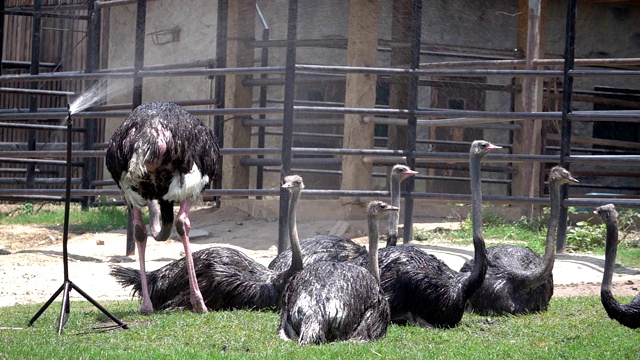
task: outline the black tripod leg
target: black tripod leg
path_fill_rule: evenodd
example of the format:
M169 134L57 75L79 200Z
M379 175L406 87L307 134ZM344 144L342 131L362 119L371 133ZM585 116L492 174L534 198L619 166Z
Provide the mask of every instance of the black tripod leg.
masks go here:
M71 287L76 290L76 291L100 310L107 316L121 327L124 329L128 329L128 326L119 320L116 316L112 314L105 308L77 286L75 284L71 284Z
M32 318L29 322L28 326L33 326L33 324L39 317L51 304L63 290L65 287L66 283L63 283L61 286L50 298L39 310Z
M61 309L58 330L58 335L62 334L62 330L68 319L70 310L69 299L69 293L73 285L71 282L65 282Z

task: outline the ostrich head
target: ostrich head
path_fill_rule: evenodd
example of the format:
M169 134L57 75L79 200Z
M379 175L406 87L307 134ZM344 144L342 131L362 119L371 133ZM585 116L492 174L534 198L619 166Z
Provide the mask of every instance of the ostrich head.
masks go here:
M549 179L550 183L553 182L558 183L556 184L561 185L573 182L574 183L580 182L572 176L569 171L560 166L554 166L550 171Z
M483 140L474 140L470 148L470 153L477 156L482 157L488 153L490 151L496 149L500 149L503 147L495 145L487 141Z
M617 224L617 218L618 214L613 204L607 204L599 207L594 210L593 213L599 216L606 223L613 224Z
M399 208L394 206L388 205L386 202L374 200L369 203L367 209L367 213L370 217L376 221L383 218L391 213L399 211Z
M402 164L396 164L392 169L391 176L397 178L398 182L400 182L408 178L417 174L417 172L412 170L407 166Z
M290 191L299 191L305 188L302 177L298 175L289 175L284 178L281 187L289 190Z

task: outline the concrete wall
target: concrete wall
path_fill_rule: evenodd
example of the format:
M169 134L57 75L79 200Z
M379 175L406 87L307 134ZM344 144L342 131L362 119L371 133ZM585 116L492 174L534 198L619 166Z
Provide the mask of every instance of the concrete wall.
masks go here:
M160 1L148 1L147 6L145 47L144 58L145 66L178 63L215 58L217 20L216 15L216 2L197 0L186 2L179 0L164 0ZM109 37L108 68L132 67L134 63L136 20L136 5L110 7L108 17ZM143 84L143 101L202 99L213 98L212 80L204 77L190 76L188 77L167 77L145 78ZM125 103L132 101L132 80L110 80L113 90L109 97L109 103ZM180 28L180 41L155 46L152 38L149 34L176 27ZM124 119L107 121L105 133L108 138ZM165 37L159 37L160 41L168 39Z

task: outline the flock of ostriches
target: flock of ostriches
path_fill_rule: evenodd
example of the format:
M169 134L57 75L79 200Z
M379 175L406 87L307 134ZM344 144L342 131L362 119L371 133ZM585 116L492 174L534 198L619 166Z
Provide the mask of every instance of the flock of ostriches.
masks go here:
M557 166L550 170L549 181L551 211L544 256L540 256L529 248L514 246L485 247L482 225L482 203L480 169L481 160L489 152L500 147L483 140L474 141L470 148L471 209L474 255L459 271L449 268L443 261L419 248L411 245L396 246L401 181L417 173L402 164L394 166L390 175L391 204L371 200L367 209L369 246L367 250L350 239L322 234L300 241L296 226L296 206L304 187L303 179L297 175L286 176L281 185L291 194L287 219L290 248L280 254L266 267L239 251L228 247L214 247L192 252L189 245L189 209L216 174L219 156L217 140L212 130L177 104L154 101L137 107L113 135L106 156L108 170L116 181L133 212L134 237L139 255L140 270L113 265L111 274L124 286L132 286L134 293L142 296L141 313L150 313L157 309L190 309L196 312L230 309L267 309L280 311L279 336L287 340L297 340L299 344L315 344L346 340L370 341L383 337L390 323L445 328L457 326L466 311L486 315L520 314L546 310L553 293L554 249L561 206L560 186L577 181L567 170ZM613 298L611 285L618 238L616 209L610 204L595 209L607 227L605 268L601 290L602 303L610 317L631 328L640 328L640 293L628 305L621 304ZM174 224L183 243L185 256L154 271L145 271L145 250L147 234L141 211L145 206L149 206L151 235L158 241L167 240ZM387 247L378 249L379 221L388 217ZM173 203L179 204L178 214L174 221Z

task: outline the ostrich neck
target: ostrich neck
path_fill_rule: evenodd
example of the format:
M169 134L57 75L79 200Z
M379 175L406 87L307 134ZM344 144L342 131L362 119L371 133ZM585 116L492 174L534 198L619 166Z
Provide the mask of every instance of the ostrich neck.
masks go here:
M629 309L627 305L620 304L615 298L612 293L612 284L613 270L617 253L618 233L617 223L606 223L607 235L606 236L605 260L603 278L601 285L601 292L600 294L601 302L607 313L611 318L615 319L626 326L627 321L629 321Z
M613 223L607 223L606 225L607 239L606 237L605 259L603 279L601 285L601 291L607 291L611 292L611 287L613 274L613 270L617 254L618 230L617 224Z
M481 172L480 162L481 160L479 156L475 155L470 158L470 171L471 193L472 200L471 207L471 215L474 245L477 238L483 239L482 216L482 196L480 172Z
M378 225L377 221L373 215L369 215L368 218L369 245L368 257L369 269L378 282L380 284L380 277L378 259L378 238L379 234Z
M522 273L518 276L522 281L521 286L525 288L533 288L547 282L552 273L555 259L555 245L559 223L559 218L561 207L561 197L560 193L561 185L558 181L551 180L550 183L550 216L547 234L542 266L528 273Z
M395 176L391 176L390 187L391 205L396 207L400 207L400 181ZM388 233L391 235L397 235L398 226L399 222L399 212L395 212L389 216L389 220Z
M470 159L470 175L472 202L471 207L471 214L473 234L474 258L473 269L465 280L466 284L462 288L463 294L466 300L481 286L485 276L487 267L487 257L485 244L483 236L482 219L482 198L480 172L480 164L481 158L476 155L472 155Z
M555 257L555 247L559 223L559 219L561 208L561 196L560 194L561 186L558 181L552 181L550 183L550 216L546 239L545 252L543 258L543 264L542 276L545 280L550 275L553 269Z
M300 190L290 192L291 196L287 219L288 221L289 229L290 247L292 255L292 260L291 265L289 269L291 271L297 271L302 269L303 267L302 255L299 240L297 229L296 209L297 205L300 195Z

